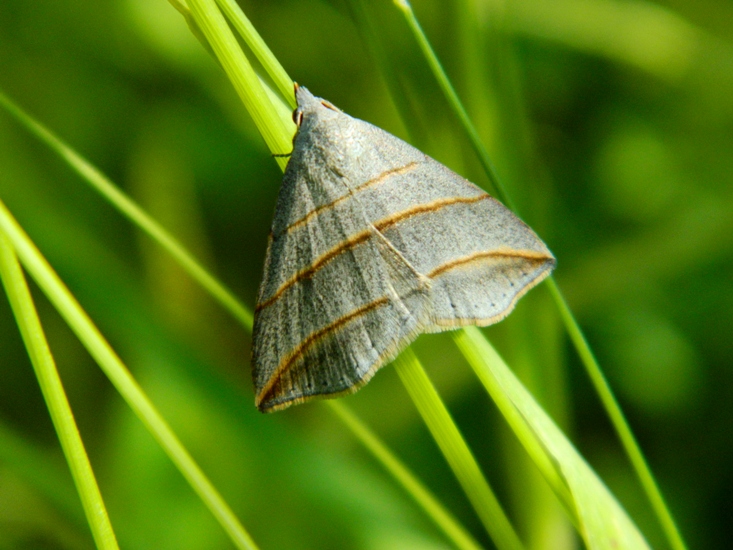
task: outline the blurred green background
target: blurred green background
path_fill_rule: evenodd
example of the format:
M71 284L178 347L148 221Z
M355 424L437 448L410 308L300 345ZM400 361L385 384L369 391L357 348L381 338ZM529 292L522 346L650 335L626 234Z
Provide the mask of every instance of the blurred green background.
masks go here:
M556 276L619 398L690 548L733 547L733 4L724 0L615 1L611 0L415 0L415 11L459 92L523 218L538 231L559 259ZM249 336L162 253L4 111L0 115L0 196L82 303L262 548L448 548L438 530L320 402L265 416L255 411L249 373ZM254 303L281 173L223 73L192 36L179 14L165 0L124 0L116 2L3 0L0 6L0 88L102 170L182 240L251 308ZM390 1L242 0L240 4L292 78L351 114L401 136L481 186L488 182L400 16ZM45 327L120 542L124 548L229 549L232 544L39 291L35 293ZM91 548L93 543L7 300L0 297L0 548ZM511 318L485 332L613 491L656 549L665 542L561 324L545 287L525 297ZM422 336L414 347L530 548L572 548L578 545L562 513L447 335ZM344 400L396 451L485 546L492 546L391 368L384 368L366 388Z

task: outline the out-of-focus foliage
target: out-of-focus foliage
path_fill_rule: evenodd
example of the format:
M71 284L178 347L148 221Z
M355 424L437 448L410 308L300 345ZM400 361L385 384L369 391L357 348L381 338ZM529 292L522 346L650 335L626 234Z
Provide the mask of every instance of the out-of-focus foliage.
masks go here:
M725 548L733 541L733 371L733 5L723 0L672 0L662 3L623 0L419 1L413 5L526 221L540 233L558 257L557 278L618 395L690 547ZM249 336L183 275L174 264L3 111L0 115L0 195L99 325L262 548L442 548L448 543L321 404L305 405L266 417L255 412L248 367ZM104 171L176 234L251 306L259 281L269 226L281 173L220 69L191 35L180 15L163 0L4 2L0 7L0 88ZM389 1L249 0L242 7L292 77L351 114L403 137L482 186L487 180L426 67L400 15ZM127 548L228 548L223 532L38 291L42 318L121 545ZM7 301L0 297L0 548L89 548L93 544ZM656 548L665 544L626 460L564 334L544 287L525 297L509 320L485 331L545 407L566 430ZM531 548L567 548L574 543L563 515L501 423L483 391L445 334L420 337L415 348ZM383 369L365 389L345 400L387 441L482 543L490 544L390 367Z

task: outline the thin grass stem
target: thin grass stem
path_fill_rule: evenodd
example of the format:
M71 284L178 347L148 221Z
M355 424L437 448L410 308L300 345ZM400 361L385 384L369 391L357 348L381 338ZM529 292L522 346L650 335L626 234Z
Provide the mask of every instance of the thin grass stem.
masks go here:
M251 330L253 322L252 313L242 305L231 291L208 272L181 243L95 167L50 131L26 113L0 90L0 104L24 126L61 157L86 181L135 225L145 232L177 261L185 271L207 291L247 329Z
M273 155L289 153L291 149L291 139L295 129L293 120L281 117L241 48L225 19L217 7L215 0L188 0L189 7L194 18L213 50L231 82ZM287 163L287 158L276 157L275 159L283 170Z
M411 348L407 348L394 362L397 372L431 433L496 546L501 550L516 550L524 548L522 543L481 471L465 441Z
M666 504L650 468L616 399L585 337L554 279L549 278L547 283L550 291L558 306L559 311L570 337L607 412L639 479L672 548L676 550L686 550L686 546L679 530Z
M190 10L183 0L168 0L171 5L181 14L186 22L189 29L194 36L209 54L216 60L216 56L206 38L193 17Z
M32 364L79 495L97 548L104 550L117 550L119 547L93 471L60 378L29 289L13 246L4 231L0 230L0 275Z
M296 107L293 82L277 59L256 30L237 3L232 0L217 0L217 3L258 60L265 69L279 91L288 102L292 110Z
M409 26L438 83L455 115L459 118L480 161L488 177L498 199L510 208L516 210L498 175L486 149L483 144L477 130L471 122L468 114L431 46L414 13L410 4L407 0L394 0L395 5L402 11Z
M462 550L480 550L480 546L454 517L419 480L409 470L369 428L340 400L332 400L327 402L330 408L347 426L358 439L405 489L434 522L453 543L458 548Z
M0 200L0 228L11 242L23 265L95 360L133 411L159 443L166 453L215 517L238 548L245 550L256 550L256 545L224 500L202 471L132 376L129 371L84 310Z

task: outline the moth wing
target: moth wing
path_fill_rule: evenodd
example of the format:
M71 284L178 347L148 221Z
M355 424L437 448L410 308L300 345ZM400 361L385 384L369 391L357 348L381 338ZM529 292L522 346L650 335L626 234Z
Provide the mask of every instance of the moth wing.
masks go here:
M367 382L380 366L392 358L419 333L427 311L429 281L411 268L400 254L364 217L359 205L351 200L349 189L338 172L327 170L314 173L313 166L324 165L324 160L309 158L312 147L300 147L296 147L287 169L277 206L253 328L253 377L257 394L256 403L262 411L274 411L312 398L353 392ZM321 207L338 201L338 209Z
M556 260L534 232L497 201L471 183L394 136L336 110L301 88L297 99L302 119L280 193L253 328L253 372L259 409L275 410L315 397L352 392L365 383L381 365L394 356L421 331L435 331L470 324L488 325L507 315L521 295L549 274Z
M519 298L548 275L554 267L555 259L546 246L531 229L507 208L473 184L401 140L366 122L353 119L351 138L359 142L360 157L356 165L362 173L365 167L379 167L354 186L355 196L374 225L415 270L431 280L430 308L424 331L438 331L471 324L486 325L499 321L510 312Z

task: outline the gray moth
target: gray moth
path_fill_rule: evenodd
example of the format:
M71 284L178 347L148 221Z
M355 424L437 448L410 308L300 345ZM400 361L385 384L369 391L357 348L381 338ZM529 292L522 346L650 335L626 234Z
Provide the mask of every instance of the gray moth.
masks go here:
M532 230L501 203L470 182L403 141L366 122L351 117L303 87L296 87L297 107L293 115L298 128L277 201L254 318L252 362L257 408L267 413L315 398L334 397L356 391L421 333L449 330L468 325L485 326L499 321L509 314L520 297L550 274L556 263L552 254Z

